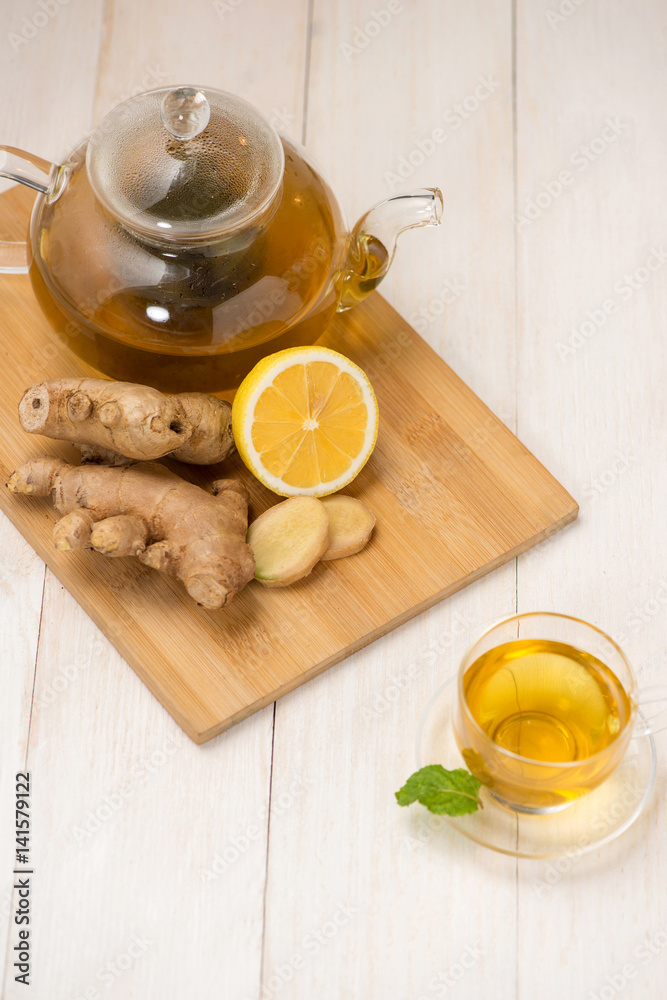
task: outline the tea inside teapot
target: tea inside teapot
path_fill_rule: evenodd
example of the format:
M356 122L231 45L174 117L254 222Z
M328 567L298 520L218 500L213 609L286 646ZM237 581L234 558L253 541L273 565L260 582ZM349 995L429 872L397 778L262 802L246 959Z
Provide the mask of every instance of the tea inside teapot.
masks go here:
M397 233L413 226L438 224L443 203L438 189L425 189L388 199L366 214L348 235L336 198L302 149L278 134L254 108L236 96L206 88L168 88L138 95L113 110L65 163L32 185L42 192L34 206L30 230L30 274L38 301L57 330L75 352L104 374L128 381L147 382L167 391L233 389L263 356L286 347L315 343L337 311L355 305L379 283L392 262ZM0 172L29 183L15 172Z

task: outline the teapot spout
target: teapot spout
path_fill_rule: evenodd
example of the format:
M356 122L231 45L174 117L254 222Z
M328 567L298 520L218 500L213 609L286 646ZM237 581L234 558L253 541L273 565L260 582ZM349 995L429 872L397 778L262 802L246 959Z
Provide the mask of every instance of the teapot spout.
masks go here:
M417 227L439 225L442 219L443 197L439 188L423 188L395 196L380 202L358 220L348 238L347 254L342 271L339 300L337 311L345 311L358 303L376 287L385 276L394 258L397 238L404 231Z

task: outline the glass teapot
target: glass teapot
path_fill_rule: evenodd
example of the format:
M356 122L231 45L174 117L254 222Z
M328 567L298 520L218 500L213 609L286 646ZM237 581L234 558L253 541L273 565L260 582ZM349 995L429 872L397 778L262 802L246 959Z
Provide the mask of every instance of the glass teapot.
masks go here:
M74 352L98 370L116 379L150 383L166 391L221 391L233 389L263 356L286 347L315 343L335 313L352 307L376 287L392 263L397 235L412 227L439 224L443 199L438 189L423 189L389 198L368 211L348 234L337 201L302 149L282 136L245 99L209 88L161 88L135 96L113 109L63 164L55 165L11 147L0 146L0 175L37 189L27 244L0 244L0 270L25 270L27 265L36 297L51 323Z

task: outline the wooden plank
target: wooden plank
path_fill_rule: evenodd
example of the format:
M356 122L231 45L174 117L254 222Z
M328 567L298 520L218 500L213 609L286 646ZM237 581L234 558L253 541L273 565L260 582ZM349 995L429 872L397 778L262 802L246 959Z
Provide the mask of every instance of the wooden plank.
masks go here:
M398 809L393 794L415 768L415 736L422 710L435 690L453 673L469 641L492 619L513 612L515 605L515 567L512 561L277 703L272 802L277 803L292 771L304 769L318 780L288 813L276 808L271 815L264 986L273 989L282 976L281 1000L319 996L424 999L439 996L515 1000L517 940L515 897L516 862L473 846L418 808ZM514 258L512 212L511 4L443 1L409 4L348 61L341 46L353 42L383 4L317 1L314 6L314 36L306 138L352 218L393 192L385 178L439 127L448 137L395 190L439 183L446 202L442 230L405 233L382 292L509 426L514 427ZM496 78L500 87L464 119L453 108L473 95L481 76ZM287 982L289 960L300 955L303 961ZM394 405L391 418L401 419L404 408ZM435 531L433 522L424 510L420 517ZM456 507L465 524L470 514ZM435 461L435 448L424 460Z
M52 5L48 15L30 0L17 0L0 11L0 33L3 49L0 61L0 85L4 94L13 96L4 104L1 142L56 160L68 150L90 126L102 3L73 1L70 5ZM0 939L2 943L0 965L1 993L6 996L14 983L14 948L17 938L13 915L18 899L12 890L15 853L15 773L23 769L26 762L45 567L37 555L0 511L0 635L2 639L0 670L2 689L2 723L0 727ZM32 197L22 200L18 195L16 216L9 218L3 209L0 215L0 239L24 240ZM77 65L77 86L71 87L71 77L62 72L62 65ZM0 192L10 188L9 182L0 181Z
M26 765L31 708L45 569L43 563L4 515L0 520L0 634L3 648L0 657L0 683L2 687L2 725L0 731L0 976L4 978L6 958L17 941L13 912L17 901L12 891L16 851L15 833L16 773L24 770ZM11 959L7 965L7 974L12 976Z
M528 443L543 443L546 462L582 501L582 518L561 542L520 558L518 583L519 609L561 609L593 622L616 638L649 683L665 682L667 637L663 609L666 532L661 501L667 488L667 439L664 394L667 269L651 256L651 247L662 248L667 224L664 196L664 154L667 132L660 96L667 82L662 39L666 28L665 9L659 3L571 5L572 12L559 21L552 16L561 4L518 2L517 13L518 214L534 217L519 226L519 434ZM617 842L594 854L520 866L518 920L522 935L519 996L659 996L665 980L665 955L640 950L666 930L665 877L667 862L663 782L661 778L645 815ZM660 775L667 762L665 739L656 737ZM559 191L559 172L569 171L569 182ZM624 985L623 965L635 967ZM528 957L539 953L539 965Z
M30 761L40 785L35 827L39 882L34 904L38 945L33 963L34 996L160 996L168 1000L190 994L256 996L259 979L272 723L271 708L204 749L190 744L73 599L48 572ZM75 25L68 25L72 49L59 36L26 63L26 74L35 77L38 105L23 105L18 95L33 93L15 76L7 84L18 119L36 132L20 144L53 157L65 152L110 105L139 86L160 85L146 76L164 71L167 80L213 82L260 101L271 116L281 113L289 128L300 128L305 58L307 0L289 0L273 10L269 4L248 3L246 12L232 1L230 19L220 20L213 3L162 5L148 0L140 5L106 4L107 24L95 36L104 39L104 51L98 67L96 47L82 42ZM93 835L76 842L73 830L125 789L131 793ZM35 107L53 126L72 125L70 141L41 147ZM80 97L96 103L87 123L70 123ZM153 942L125 968L131 935ZM93 4L73 0L66 9L83 24ZM98 90L83 74L89 58L99 76ZM273 62L261 52L278 39ZM10 688L2 712L12 713L13 693ZM2 995L16 997L19 987L10 983ZM54 91L63 98L56 109L49 97ZM35 358L31 370L39 378L40 358ZM31 16L36 8L25 0L25 14ZM290 59L282 57L289 43Z
M34 860L32 989L37 997L78 997L97 989L96 1000L115 989L117 996L152 996L157 983L163 997L187 997L194 982L203 995L256 996L259 978L273 710L269 708L204 749L195 745L182 733L66 591L58 583L47 590L44 604L28 763L33 775L33 854ZM4 995L12 1000L21 996L22 985L8 982Z
M577 504L522 445L379 295L375 294L354 310L336 318L321 343L333 345L370 372L379 400L382 420L375 454L347 492L364 499L379 519L372 543L359 557L320 565L307 580L280 592L252 583L221 613L196 608L179 585L131 560L109 560L82 553L57 553L51 541L53 518L48 502L1 493L0 504L183 728L196 742L203 742L552 533L576 517ZM44 453L43 441L25 436L14 416L23 387L37 377L54 336L38 310L25 277L4 280L6 309L4 321L28 334L5 358L9 378L0 393L0 422L3 429L0 462L6 476L29 456ZM225 465L225 473L246 480L254 515L276 501L276 497L251 478L236 456ZM66 359L47 364L52 373L73 375L93 371L73 357ZM203 485L220 476L215 469L183 467L182 474ZM48 442L47 453L68 456L72 449Z

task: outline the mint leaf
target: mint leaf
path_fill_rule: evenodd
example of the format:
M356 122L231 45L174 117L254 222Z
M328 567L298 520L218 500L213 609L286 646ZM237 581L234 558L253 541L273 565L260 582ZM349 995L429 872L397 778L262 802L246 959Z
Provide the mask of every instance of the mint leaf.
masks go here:
M483 807L478 795L481 782L465 769L446 770L440 764L425 766L411 776L400 790L395 793L398 804L406 807L417 800L433 813L455 816L471 813Z

